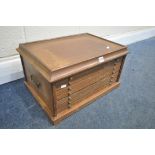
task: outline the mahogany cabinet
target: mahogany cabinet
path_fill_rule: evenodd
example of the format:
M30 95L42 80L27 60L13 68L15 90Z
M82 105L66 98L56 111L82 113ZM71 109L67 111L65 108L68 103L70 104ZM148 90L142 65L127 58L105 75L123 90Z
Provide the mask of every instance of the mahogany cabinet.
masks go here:
M95 100L100 97L106 94L115 88L119 87L119 80L122 69L127 52L127 47L107 40L87 33L52 39L39 41L20 44L17 50L21 57L25 78L25 84L35 98L47 114L54 124L57 123Z

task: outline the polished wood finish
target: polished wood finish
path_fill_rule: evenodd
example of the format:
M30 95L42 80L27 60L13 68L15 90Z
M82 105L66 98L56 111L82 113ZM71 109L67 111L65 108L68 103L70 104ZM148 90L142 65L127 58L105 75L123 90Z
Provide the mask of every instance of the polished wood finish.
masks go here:
M22 62L25 78L25 83L28 88L40 104L54 124L58 122L95 100L99 97L109 92L115 88L119 86L119 80L127 52L127 47L107 40L90 34L80 34L71 36L53 39L21 44L17 50L20 54Z

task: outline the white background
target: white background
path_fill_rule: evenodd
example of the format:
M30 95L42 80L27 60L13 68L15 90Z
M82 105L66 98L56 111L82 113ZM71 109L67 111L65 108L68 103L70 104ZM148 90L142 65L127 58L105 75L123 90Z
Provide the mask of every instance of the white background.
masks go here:
M8 0L1 0L0 7L0 20L3 25L27 25L32 26L41 25L39 26L47 25L51 26L52 25L59 26L61 25L66 26L70 25L75 26L75 25L86 26L112 26L110 25L119 26L119 25L134 26L132 25L138 26L155 25L154 14L154 0L108 0L107 1L103 0L36 0L12 0L14 1Z
M70 0L58 0L54 1L50 0L39 1L25 0L27 1L19 0L2 0L0 4L0 25L18 25L22 26L29 25L38 25L42 26L46 25L63 26L75 26L79 25L90 26L125 26L155 26L155 20L154 1L152 0L143 1L135 0L120 0L114 1L110 0L106 1L102 0L76 0L78 1ZM0 154L4 155L6 154L10 155L33 154L37 155L48 154L52 155L53 154L91 154L101 155L117 154L122 155L127 154L145 155L143 154L151 155L155 155L155 130L150 130L144 129L146 130L0 130Z
M18 54L16 50L16 49L19 45L19 43L21 43L39 40L47 39L64 36L71 35L79 33L91 33L98 36L102 37L113 36L113 35L118 36L122 34L126 34L126 33L138 31L143 30L147 30L152 28L154 27L146 26L0 26L0 62L2 58Z

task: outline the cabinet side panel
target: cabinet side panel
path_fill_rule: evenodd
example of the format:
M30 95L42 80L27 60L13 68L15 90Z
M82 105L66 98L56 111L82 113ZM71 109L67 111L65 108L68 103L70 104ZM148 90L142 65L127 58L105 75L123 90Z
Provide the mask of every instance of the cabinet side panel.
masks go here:
M20 55L22 65L24 74L25 81L27 81L26 70L25 72L25 67L23 59L24 58Z
M37 71L33 65L29 63L26 59L22 58L22 62L25 74L25 79L26 81L35 91L45 102L47 106L50 110L53 115L53 101L51 88L51 84Z

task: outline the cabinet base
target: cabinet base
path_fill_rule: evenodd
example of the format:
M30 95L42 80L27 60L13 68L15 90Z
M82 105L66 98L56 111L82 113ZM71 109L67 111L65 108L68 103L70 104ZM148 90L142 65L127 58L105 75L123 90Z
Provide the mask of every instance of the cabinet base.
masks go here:
M75 105L74 105L69 109L67 109L62 112L58 114L56 115L58 116L53 117L51 112L49 108L47 106L45 102L39 95L31 85L25 81L26 82L24 82L27 87L38 102L40 105L48 115L53 124L57 124L62 120L74 113L78 111L82 108L86 106L94 101L100 97L102 97L104 95L108 93L119 86L120 84L121 83L117 82L113 84L108 87L103 89L104 90L99 91L86 99L85 99L79 103Z

